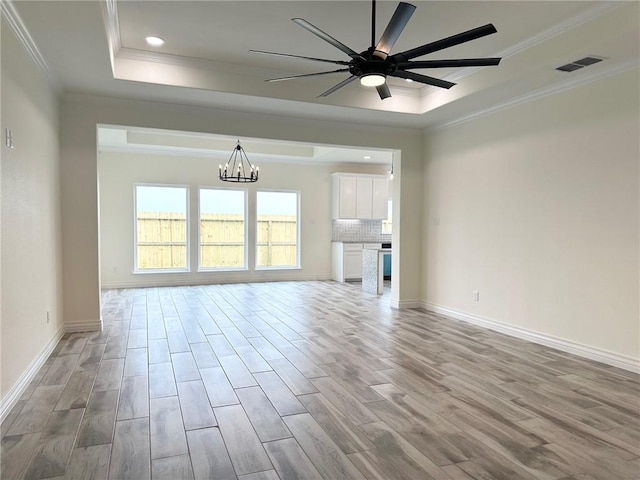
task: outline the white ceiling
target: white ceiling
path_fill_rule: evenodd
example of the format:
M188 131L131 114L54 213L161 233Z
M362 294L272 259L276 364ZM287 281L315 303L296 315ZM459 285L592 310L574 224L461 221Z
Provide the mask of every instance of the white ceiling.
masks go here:
M347 61L349 57L289 20L301 16L357 51L365 50L370 42L370 1L113 1L14 1L10 3L64 91L77 92L286 115L350 121L361 123L417 128L442 125L537 94L638 67L639 49L639 2L524 1L413 1L417 9L393 50L401 51L489 23L495 24L498 33L424 57L428 59L497 56L505 57L499 67L426 70L421 73L458 82L450 91L395 79L389 82L393 97L382 102L374 91L354 82L326 98L317 99L317 95L347 77L347 73L267 84L264 79L334 69L333 65L301 60L252 55L249 48ZM557 72L554 68L591 54L607 60L573 73ZM398 3L381 0L378 4L377 31L379 36ZM160 48L149 47L143 39L148 35L160 36L167 42Z

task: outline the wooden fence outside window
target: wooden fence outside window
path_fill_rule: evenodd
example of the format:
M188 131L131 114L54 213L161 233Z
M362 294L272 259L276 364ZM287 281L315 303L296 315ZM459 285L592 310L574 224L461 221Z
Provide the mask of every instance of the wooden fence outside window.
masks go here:
M184 214L172 213L140 212L137 221L138 242L137 251L137 269L173 269L186 268L186 254L187 250L186 237L186 218ZM219 214L202 214L200 221L200 268L242 268L245 264L245 223L243 215ZM271 215L258 217L257 234L257 266L297 266L297 221L296 216Z

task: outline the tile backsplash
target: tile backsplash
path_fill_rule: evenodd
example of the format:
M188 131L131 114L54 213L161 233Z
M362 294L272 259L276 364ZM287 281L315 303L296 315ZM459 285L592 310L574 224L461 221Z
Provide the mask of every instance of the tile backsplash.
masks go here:
M381 234L382 224L382 220L332 220L332 241L355 242L391 242L391 234Z

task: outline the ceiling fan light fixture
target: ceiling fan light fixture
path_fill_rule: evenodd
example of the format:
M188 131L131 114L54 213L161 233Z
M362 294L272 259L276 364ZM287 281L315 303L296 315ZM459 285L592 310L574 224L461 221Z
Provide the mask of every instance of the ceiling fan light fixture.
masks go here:
M361 77L360 80L361 85L369 87L376 87L382 85L386 82L386 76L379 74L368 74Z

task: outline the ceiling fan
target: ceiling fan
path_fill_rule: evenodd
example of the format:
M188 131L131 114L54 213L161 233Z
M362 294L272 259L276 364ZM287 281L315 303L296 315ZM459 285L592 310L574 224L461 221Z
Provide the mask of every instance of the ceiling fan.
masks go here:
M402 52L390 55L392 49L416 8L413 4L400 2L379 41L375 44L376 1L372 0L371 45L366 51L358 53L302 18L293 18L292 21L348 55L352 60L333 60L257 50L248 50L252 53L282 57L289 57L339 65L344 68L328 71L270 79L266 82L275 82L345 72L351 73L349 77L322 93L317 97L326 97L357 79L365 86L375 87L382 101L392 96L386 81L386 77L397 77L447 89L451 88L456 83L408 71L413 69L494 66L499 64L501 58L486 58L410 61L415 58L492 34L498 32L492 23Z

